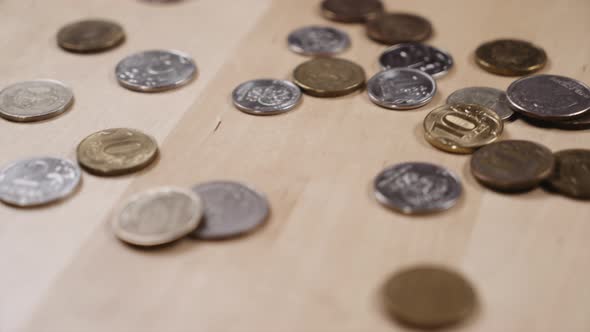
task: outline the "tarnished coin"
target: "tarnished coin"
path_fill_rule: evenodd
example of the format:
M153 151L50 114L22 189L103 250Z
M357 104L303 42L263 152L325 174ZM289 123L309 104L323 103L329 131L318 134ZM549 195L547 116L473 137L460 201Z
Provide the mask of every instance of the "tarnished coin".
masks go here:
M380 56L379 61L383 69L394 68L411 68L423 71L436 78L443 76L452 68L454 62L452 56L446 52L434 47L420 43L416 42L412 43L404 43L395 45L385 50Z
M199 239L210 240L219 240L232 238L247 234L257 229L265 223L270 213L269 203L263 195L239 183L227 181L216 181L198 185L193 187L193 191L203 199L205 208L204 216L204 220L201 226L192 232L191 236Z
M355 22L363 22L373 18L382 13L385 8L380 0L324 0L321 5L321 12L324 17L331 20L348 23Z
M157 142L151 137L137 130L125 128L117 128L99 131L87 137L79 143L77 150L77 156L79 164L92 173L105 176L118 175L130 173L141 169L147 166L156 159L158 152Z
M359 65L347 60L336 58L317 58L305 62L299 65L294 71L294 82L306 93L313 96L322 97L333 97L345 95L353 92L363 87L365 80L365 74L363 69Z
M555 128L567 130L579 130L590 129L590 110L581 116L575 118L564 120L542 120L533 118L523 117L523 120L532 125L544 128Z
M407 214L423 214L441 211L448 209L455 205L462 193L462 185L458 177L446 169L434 164L415 162L394 165L385 169L374 179L374 189L377 200L382 204L397 211Z
M386 283L384 289L384 298L386 306L391 315L402 323L421 328L438 328L458 323L470 317L476 310L478 306L478 300L475 290L468 280L458 273L443 267L426 265L422 265L405 269L394 274Z
M447 104L451 105L454 104L471 104L480 105L490 109L496 113L502 120L509 120L514 116L514 112L511 108L505 92L498 89L487 87L468 87L456 91L447 97Z
M120 240L138 246L157 246L175 241L187 235L199 226L203 213L203 203L199 196L188 190L177 188L164 187L147 191L136 195L131 198L117 216L113 223L113 231Z
M428 39L432 33L432 27L429 21L420 16L402 13L389 13L378 16L367 23L367 35L372 39L378 42L390 45L409 42L419 42Z
M350 39L347 33L339 29L322 26L308 26L296 30L289 34L288 39L288 43L289 49L298 54L317 56L326 55L334 55L342 52L350 47Z
M436 93L436 84L433 78L429 75L417 69L401 68L383 70L378 73L369 80L367 84L367 90L371 101L380 106L392 109L396 109L400 110L418 108L430 102Z
M551 177L544 183L551 189L569 197L580 199L590 199L590 150L584 149L572 149L560 151L555 153L555 169Z
M478 148L498 140L503 130L503 123L499 116L493 111L480 105L466 104L442 105L429 113L424 120L425 139L434 146L444 151L455 153L470 153L474 151Z
M256 115L273 115L288 112L298 105L301 99L301 90L296 85L289 81L284 80L264 79L258 79L245 82L236 87L232 94L233 103L238 109L244 112Z
M98 52L107 50L117 46L123 42L125 38L125 34L123 28L118 24L114 22L105 20L93 20L80 21L69 24L60 29L57 35L57 41L59 46L68 51L84 53L89 52Z
M475 58L478 65L487 71L496 74L510 76L516 76L528 74L543 68L547 61L547 56L543 49L525 41L505 39L487 42L478 47L475 54Z
M81 173L79 168L73 163L65 159L45 157L27 159L18 161L4 167L0 172L0 200L8 204L21 207L26 207L44 205L60 200L72 194L80 184L81 178Z
M17 83L9 86L0 92L0 116L8 120L19 122L27 122L38 121L51 118L61 114L67 110L72 104L74 99L72 91L62 83L54 80L36 80Z
M173 89L189 83L197 75L197 68L191 57L179 51L167 50L149 50L131 55L120 61L115 70L118 81L122 86L131 90L143 92L158 92Z

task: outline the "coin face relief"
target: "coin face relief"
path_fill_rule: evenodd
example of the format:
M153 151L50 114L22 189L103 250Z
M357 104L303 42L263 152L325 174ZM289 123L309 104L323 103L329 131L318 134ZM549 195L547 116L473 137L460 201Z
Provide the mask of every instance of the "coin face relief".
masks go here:
M313 96L322 97L333 97L345 95L353 92L363 87L365 80L365 74L363 69L358 65L350 61L337 58L315 58L299 65L294 71L294 82L306 93Z
M322 26L308 26L296 30L289 34L288 39L288 43L289 49L296 53L304 55L320 56L321 55L334 55L342 52L350 47L350 39L347 33L341 30L335 28Z
M331 20L348 23L357 22L364 22L375 17L383 12L384 6L380 0L324 0L321 5L321 12L324 17Z
M381 43L391 45L409 42L419 42L428 39L432 33L432 27L429 21L422 17L416 15L401 13L389 13L378 16L367 23L367 35L372 39Z
M501 39L484 43L477 48L475 55L476 61L478 65L487 71L496 74L510 76L514 76L525 75L537 71L544 67L547 61L546 53L543 49L525 41L506 39Z
M453 66L454 62L452 56L446 52L431 46L416 42L411 43L404 43L395 45L389 48L382 53L379 59L380 64L383 69L396 68L410 68L420 70L436 78L444 76Z
M0 91L0 116L10 121L23 122L28 122L44 120L57 116L69 109L73 102L74 97L72 91L62 83L54 80L35 80L22 82L11 85Z
M504 91L498 89L487 87L469 87L467 88L461 89L454 92L447 98L447 104L451 105L456 104L473 104L483 106L492 110L503 120L509 120L514 116L514 112L511 108L510 104Z
M58 45L67 51L84 53L85 52L98 52L110 49L117 46L123 42L125 38L125 34L123 28L117 23L105 20L84 20L69 24L60 29L57 35Z
M430 102L436 93L436 83L431 76L417 69L399 68L382 71L378 73L369 80L367 84L367 89L370 100L376 104L383 107L400 110L418 108Z
M289 81L284 80L264 79L258 79L245 82L236 87L232 94L233 104L240 110L246 113L257 115L271 115L283 113L290 111L298 105L301 99L301 90L296 85Z
M555 166L555 170L545 183L550 189L567 196L578 199L590 200L590 150L584 149L571 149L557 152L554 154L556 161Z

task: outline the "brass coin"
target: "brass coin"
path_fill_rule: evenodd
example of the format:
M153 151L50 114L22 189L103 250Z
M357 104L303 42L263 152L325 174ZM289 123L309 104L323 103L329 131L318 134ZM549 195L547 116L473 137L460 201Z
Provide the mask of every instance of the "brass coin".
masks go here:
M82 140L77 149L77 156L79 164L92 173L99 175L108 176L126 174L139 170L147 166L156 159L158 152L157 142L153 138L134 129L121 128L103 130L95 133Z
M477 48L475 55L477 64L485 70L495 74L510 76L516 76L525 75L536 71L544 67L547 61L546 53L543 49L525 41L508 39L501 39L488 42L483 44Z
M552 174L554 167L555 159L552 152L544 146L533 142L521 140L507 140L490 144L481 148L474 153L471 159L471 171L475 178L481 183L486 186L499 191L512 192L524 191L535 187Z
M57 41L59 46L68 51L81 53L98 52L110 49L122 43L125 38L125 34L123 28L117 23L110 21L93 19L80 21L69 24L60 29L57 35Z
M386 307L391 314L402 323L421 328L434 328L446 326L457 323L467 318L474 313L478 303L477 296L469 281L456 272L441 267L431 266L418 266L396 273L386 282L384 291Z
M382 2L379 0L324 0L321 5L321 12L324 17L331 20L348 23L357 22L363 22L374 18L383 12L384 7Z
M590 199L590 150L584 149L573 149L556 152L554 155L556 159L555 169L551 177L544 183L551 189L569 197L586 200Z
M400 13L389 13L381 15L371 20L367 24L367 34L371 39L384 44L391 45L408 42L418 42L423 41L430 37L432 33L432 27L430 23L427 19L416 15Z
M424 122L425 137L430 144L444 151L455 153L470 153L474 151L478 148L496 141L500 136L503 130L503 122L495 112L481 105L465 104L455 104L453 105L444 105L433 110L425 117Z
M359 89L364 85L365 79L365 74L363 69L359 65L347 60L336 58L315 58L299 65L294 71L294 83L298 85L304 92L310 95L320 97L333 97L345 95Z

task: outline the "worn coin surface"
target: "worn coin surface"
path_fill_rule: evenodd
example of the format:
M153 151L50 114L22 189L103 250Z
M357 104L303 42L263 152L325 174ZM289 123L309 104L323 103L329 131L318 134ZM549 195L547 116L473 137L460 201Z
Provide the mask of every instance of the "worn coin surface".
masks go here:
M296 30L289 34L288 39L288 43L289 49L298 54L317 56L328 55L334 55L342 52L350 47L350 39L347 33L339 29L323 26L308 26Z
M510 104L504 91L498 89L487 87L468 87L456 91L447 97L447 104L451 105L454 104L474 104L483 106L488 108L495 112L502 120L509 120L514 116L514 112L511 108Z
M375 17L383 12L384 6L380 0L324 0L321 5L321 12L324 17L331 20L348 23L357 22L364 22Z
M19 122L28 122L44 120L54 117L61 114L70 108L74 99L72 91L62 83L54 80L35 80L22 82L11 85L0 91L0 116L8 120Z
M57 41L59 46L68 51L84 53L87 52L98 52L110 49L117 46L123 42L125 38L125 34L123 29L118 23L106 20L97 20L93 19L75 22L67 25L60 29L57 35Z
M155 92L173 89L189 83L197 75L197 69L193 60L187 55L179 51L167 50L150 50L131 55L120 61L115 70L118 81L122 86L131 90L143 92Z
M478 47L475 54L475 58L478 65L487 71L496 74L510 76L516 76L525 75L536 71L544 67L547 61L546 53L543 49L525 41L505 39L487 42Z
M430 102L436 93L436 83L432 77L424 72L416 69L402 68L395 68L382 71L373 76L367 83L367 90L370 100L376 104L383 107L400 110L418 108Z
M448 53L437 48L417 42L405 43L395 45L387 49L380 55L379 60L381 67L385 69L392 68L411 68L423 71L436 78L443 76L452 68L454 62L452 56Z
M266 79L258 79L245 82L236 87L232 94L233 104L240 110L244 112L256 115L271 115L283 113L290 111L298 105L301 99L301 90L296 85L289 81L284 80Z
M416 162L410 162L395 165L385 169L374 179L374 189L377 200L382 204L397 211L407 214L426 214L445 210L455 205L462 193L462 185L458 177L446 169L435 164Z
M294 71L294 82L306 93L313 96L322 97L333 97L345 95L353 92L363 87L365 80L365 74L363 69L358 65L348 60L336 58L315 58L299 65Z
M378 16L367 23L367 35L372 39L378 42L390 45L409 42L419 42L428 39L432 33L432 27L429 21L420 16L402 13L389 13Z
M218 240L227 239L244 235L253 231L265 224L270 212L269 204L267 200L263 195L244 185L239 183L228 181L216 181L198 185L193 187L193 191L203 199L205 208L204 215L204 220L201 226L192 232L191 236L199 239L210 240Z
M4 167L0 172L0 200L8 204L21 207L28 207L48 204L62 199L70 195L76 190L80 183L81 179L81 172L78 166L67 160L58 158L46 157L41 157L17 161Z
M556 162L554 171L552 175L545 183L551 189L569 197L580 199L590 199L590 150L586 149L571 149L557 152L554 154Z
M150 190L136 195L131 198L115 219L113 223L113 230L116 236L123 241L138 246L156 246L172 242L185 236L198 227L203 215L203 204L201 198L189 190L179 188L165 187Z

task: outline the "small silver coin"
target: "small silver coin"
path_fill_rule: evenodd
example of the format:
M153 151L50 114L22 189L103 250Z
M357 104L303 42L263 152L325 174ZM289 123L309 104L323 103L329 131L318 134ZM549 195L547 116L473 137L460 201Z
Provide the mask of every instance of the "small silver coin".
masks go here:
M198 185L193 187L193 191L203 199L205 208L204 216L204 220L201 226L192 232L191 236L199 239L210 240L219 240L231 238L243 235L249 233L263 225L266 221L269 215L270 211L268 200L261 194L239 183L227 181L216 181Z
M398 44L389 48L382 53L379 59L380 64L384 69L393 68L411 68L423 71L436 78L443 76L451 69L454 63L452 56L448 53L437 48L417 42L412 43L406 43Z
M374 189L377 200L382 204L397 211L407 214L422 214L436 212L448 209L457 202L462 192L462 185L458 177L444 168L433 164L416 162L395 165L384 170L374 179Z
M308 26L296 30L289 34L288 39L288 43L289 49L296 53L306 55L316 56L325 55L334 55L342 52L350 47L350 39L347 33L341 30L335 28L322 26Z
M240 84L232 93L233 104L239 109L244 112L256 115L271 115L283 113L291 110L298 105L301 99L301 90L296 85L289 81L284 80L264 79L256 79Z
M42 120L51 118L61 114L67 110L73 103L73 94L70 88L60 82L52 80L32 80L18 83L11 85L0 91L0 116L8 120L19 122L29 122Z
M58 158L46 157L40 157L17 161L3 168L0 172L0 200L10 205L25 207L35 206L48 204L64 198L73 193L79 185L81 180L81 171L77 165L67 160Z
M562 76L552 75L535 75L522 78L512 83L507 90L507 94L508 100L515 110L528 117L535 118L542 120L566 120L575 118L583 115L590 110L590 88L583 83L574 79Z
M125 58L117 65L115 70L118 81L122 86L131 90L143 92L158 92L173 89L189 83L197 75L197 69L193 60L187 55L179 51L165 50L151 50L134 54Z
M511 108L510 103L509 103L505 92L498 89L487 87L468 87L456 91L447 97L447 104L451 105L454 104L473 104L486 107L492 110L503 120L508 120L514 116L514 112Z
M420 107L430 102L436 93L437 87L436 83L432 77L424 72L416 69L402 68L394 68L381 71L372 77L367 84L367 91L371 101L380 106L387 108L399 110L411 109Z

